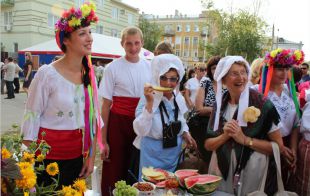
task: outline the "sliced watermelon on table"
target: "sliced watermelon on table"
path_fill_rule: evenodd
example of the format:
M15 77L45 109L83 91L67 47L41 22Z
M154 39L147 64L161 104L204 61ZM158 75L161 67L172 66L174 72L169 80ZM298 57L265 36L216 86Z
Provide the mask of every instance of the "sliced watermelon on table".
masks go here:
M200 194L198 195L204 194L208 194L216 190L222 178L218 176L207 174L203 175L198 175L185 178L184 181L186 187L189 192L195 194Z
M183 188L185 188L184 179L188 177L193 176L199 175L198 172L198 170L190 169L181 169L183 170L178 170L175 172L175 176L176 176L179 182L179 185Z

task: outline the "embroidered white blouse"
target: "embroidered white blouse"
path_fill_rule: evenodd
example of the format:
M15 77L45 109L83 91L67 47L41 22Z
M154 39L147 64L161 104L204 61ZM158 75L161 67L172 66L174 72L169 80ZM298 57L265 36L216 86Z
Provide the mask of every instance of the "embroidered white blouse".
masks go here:
M35 141L38 137L38 132L40 127L58 130L72 130L82 128L84 128L84 110L85 106L84 101L85 98L84 93L84 88L83 84L77 85L64 78L60 73L58 73L53 64L41 66L36 74L30 86L29 93L25 108L25 112L23 121L21 131L24 136L24 140L30 140ZM99 117L101 121L103 120Z
M268 97L272 103L273 103L279 114L281 119L280 123L278 125L280 129L283 138L284 137L290 135L292 129L300 125L299 118L297 115L294 103L292 99L289 95L289 91L287 87L287 85L283 84L283 89L280 96L278 96L275 92L271 91L268 92ZM254 85L252 89L258 90L258 85Z

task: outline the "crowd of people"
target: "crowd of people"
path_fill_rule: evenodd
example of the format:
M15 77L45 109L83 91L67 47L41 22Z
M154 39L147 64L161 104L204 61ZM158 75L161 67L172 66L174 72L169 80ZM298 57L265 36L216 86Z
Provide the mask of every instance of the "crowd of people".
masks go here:
M209 173L224 177L218 190L231 194L245 195L258 189L263 175L262 168L269 162L265 192L270 195L277 191L276 167L274 159L265 159L266 155L272 157L272 142L277 143L281 153L282 177L286 190L294 191L303 196L310 195L310 127L309 123L310 113L310 86L309 65L304 62L304 52L296 50L277 49L269 52L265 57L254 60L251 66L246 59L240 56L211 56L206 64L198 64L186 71L182 62L173 52L171 45L166 42L161 42L155 47L154 57L151 61L139 56L143 43L143 34L138 27L126 27L121 34L121 44L125 51L125 55L113 61L104 68L100 61L94 66L89 58L93 41L90 25L98 21L93 3L86 3L81 16L76 12L66 11L56 24L56 42L65 55L49 64L40 67L34 78L30 77L33 66L30 53L25 53L24 75L25 79L23 87L28 94L22 126L23 142L28 147L32 141L40 142L43 138L51 147L51 151L44 160L45 164L56 161L59 165L60 175L59 187L72 184L76 178L87 178L93 172L96 146L99 146L102 161L101 195L110 195L117 181L125 180L132 185L137 179L141 180L141 171L143 167L161 168L173 172L177 167L179 155L184 147L198 150L202 158L209 168ZM17 84L20 68L10 56L1 68L4 74L3 79L6 83L9 99L14 98L13 84ZM50 177L44 172L38 176L38 182L51 183ZM73 18L77 18L80 23L68 23ZM293 68L299 70L301 77L297 77ZM15 93L19 92L19 85L15 86ZM251 174L255 169L255 177ZM247 113L254 115L249 117Z

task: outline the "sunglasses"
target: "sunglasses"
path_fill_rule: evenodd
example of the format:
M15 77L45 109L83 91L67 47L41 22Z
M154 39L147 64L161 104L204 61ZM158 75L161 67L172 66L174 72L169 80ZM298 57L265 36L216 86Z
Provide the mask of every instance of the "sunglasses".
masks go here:
M171 77L169 78L163 75L161 77L160 75L160 79L161 81L165 81L165 82L169 80L171 82L177 82L179 78L177 77Z
M205 68L199 68L200 72L204 72L208 69Z
M307 68L303 67L299 69L305 70L309 69Z

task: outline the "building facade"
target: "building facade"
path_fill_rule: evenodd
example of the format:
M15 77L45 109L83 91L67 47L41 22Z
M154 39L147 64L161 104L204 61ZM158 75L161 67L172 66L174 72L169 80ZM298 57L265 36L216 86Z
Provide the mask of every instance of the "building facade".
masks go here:
M1 0L1 54L6 56L8 55L16 57L19 50L53 39L55 35L54 30L54 25L61 15L63 9L68 9L73 6L77 7L88 1L84 0ZM122 29L128 26L138 26L139 15L139 11L138 9L121 2L120 0L93 0L97 7L97 11L96 12L99 18L99 22L96 26L92 26L93 32L116 37L120 37L120 33Z
M206 12L202 12L199 16L191 16L183 15L176 10L174 15L159 16L147 15L142 16L146 18L151 22L155 22L162 28L163 32L162 39L171 43L173 47L175 54L180 57L186 67L190 67L199 62L204 62L206 54L204 47L207 42L212 42L216 39L217 35L217 29L215 25L208 18Z

